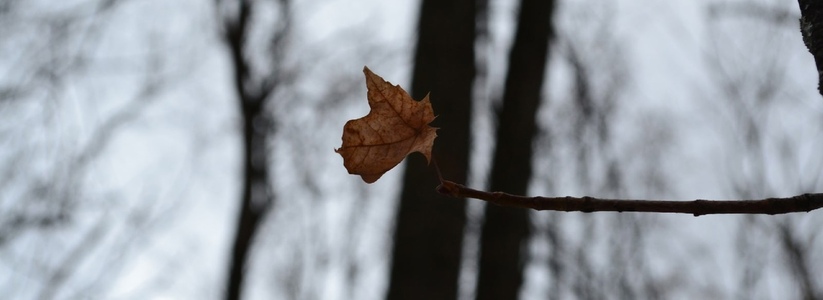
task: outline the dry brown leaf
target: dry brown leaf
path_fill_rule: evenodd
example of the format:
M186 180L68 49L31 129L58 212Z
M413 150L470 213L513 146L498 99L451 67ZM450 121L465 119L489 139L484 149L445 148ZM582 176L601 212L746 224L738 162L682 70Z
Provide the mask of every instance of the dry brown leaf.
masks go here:
M421 152L429 161L431 156L431 150L436 134L437 129L427 125L435 118L428 95L421 101L414 101L409 94L398 85L393 85L364 66L368 96L368 101L371 111L363 118L348 121L344 126L343 143L339 149L334 150L344 158L344 165L350 174L360 175L365 182L372 183L379 179L383 174L397 165L409 154L413 152Z

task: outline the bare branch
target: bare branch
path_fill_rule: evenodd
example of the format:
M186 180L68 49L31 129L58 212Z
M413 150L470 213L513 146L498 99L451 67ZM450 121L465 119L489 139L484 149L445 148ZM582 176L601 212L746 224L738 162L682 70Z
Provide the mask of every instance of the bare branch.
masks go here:
M96 225L83 235L79 242L69 252L63 259L56 268L46 279L43 290L41 290L37 298L43 300L54 299L63 288L65 284L83 261L92 253L94 249L100 245L101 241L105 236L107 231L110 227L109 221L106 216L101 216Z
M823 193L810 194L809 193L787 198L770 198L758 200L727 200L723 201L699 199L690 201L662 200L608 199L603 199L585 196L581 197L544 197L540 196L532 197L521 196L498 192L489 192L472 189L460 184L445 180L436 189L442 194L457 198L472 198L486 201L497 205L541 210L593 212L600 211L629 212L686 213L696 216L712 214L767 214L771 215L798 212L806 212L823 207Z

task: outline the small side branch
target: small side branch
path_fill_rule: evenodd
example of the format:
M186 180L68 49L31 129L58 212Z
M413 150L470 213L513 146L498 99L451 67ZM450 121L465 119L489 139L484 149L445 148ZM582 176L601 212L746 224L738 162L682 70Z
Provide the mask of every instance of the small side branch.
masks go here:
M527 197L498 192L489 192L476 190L444 179L436 190L442 194L457 198L472 198L486 201L497 205L542 210L591 212L602 211L627 212L687 213L696 216L712 214L767 214L771 215L798 212L807 212L823 207L823 193L806 194L785 198L770 198L758 200L734 200L720 201L699 199L688 201L613 199L603 199L591 197L540 197Z

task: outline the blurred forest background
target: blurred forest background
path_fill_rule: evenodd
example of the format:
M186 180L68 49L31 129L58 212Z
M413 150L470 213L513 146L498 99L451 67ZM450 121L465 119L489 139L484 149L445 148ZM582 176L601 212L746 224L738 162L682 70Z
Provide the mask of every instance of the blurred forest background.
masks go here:
M364 65L421 99L429 90L440 129L434 152L447 179L481 189L521 194L684 199L760 198L823 191L823 101L817 91L815 63L801 41L798 4L791 1L755 1L459 0L455 1L227 0L132 0L36 1L2 0L0 4L0 286L4 299L818 299L823 298L823 241L819 238L823 220L819 212L771 216L691 216L627 213L538 213L437 196L437 177L418 154L371 186L347 174L337 153L344 123L368 112L362 69Z

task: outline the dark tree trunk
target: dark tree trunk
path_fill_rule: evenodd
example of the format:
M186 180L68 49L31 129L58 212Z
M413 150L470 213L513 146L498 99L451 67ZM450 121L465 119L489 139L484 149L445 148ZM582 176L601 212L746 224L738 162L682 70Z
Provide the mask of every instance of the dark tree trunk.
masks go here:
M232 300L241 299L241 294L245 268L250 249L257 230L261 221L271 206L273 198L269 182L266 145L266 133L254 129L255 120L264 119L264 113L258 109L253 109L243 113L243 146L244 150L242 196L237 219L237 225L232 247L226 299Z
M472 86L475 75L474 47L476 10L475 0L442 1L438 0L423 0L420 13L418 39L412 85L412 94L415 99L421 99L431 90L431 102L438 117L432 125L440 128L433 152L433 157L439 165L445 178L464 183L468 175L470 144L470 115L472 111ZM411 155L406 168L395 230L388 299L456 299L458 292L458 279L460 268L465 215L465 202L439 195L435 190L439 183L433 168L427 167L425 160L421 155Z
M798 0L801 14L800 25L800 29L803 39L805 45L814 58L818 72L819 82L818 89L820 94L823 95L823 2L815 0Z
M252 74L246 48L252 6L251 1L247 0L229 4L237 4L239 8L230 15L222 15L224 41L229 51L230 63L234 69L233 85L242 119L242 194L237 217L237 223L231 251L225 298L231 300L241 299L245 272L249 253L256 233L262 220L273 204L274 198L270 185L269 164L270 159L267 144L271 129L271 115L266 109L266 102L276 85L276 81L266 80ZM218 0L218 10L222 1Z
M553 9L553 1L541 0L522 0L516 35L509 59L509 65L502 106L498 112L497 136L490 178L490 190L526 195L532 171L532 141L537 129L535 118L540 102L550 38L552 34L551 18ZM517 299L523 280L523 270L530 231L530 223L527 209L486 205L484 225L482 226L477 299Z

